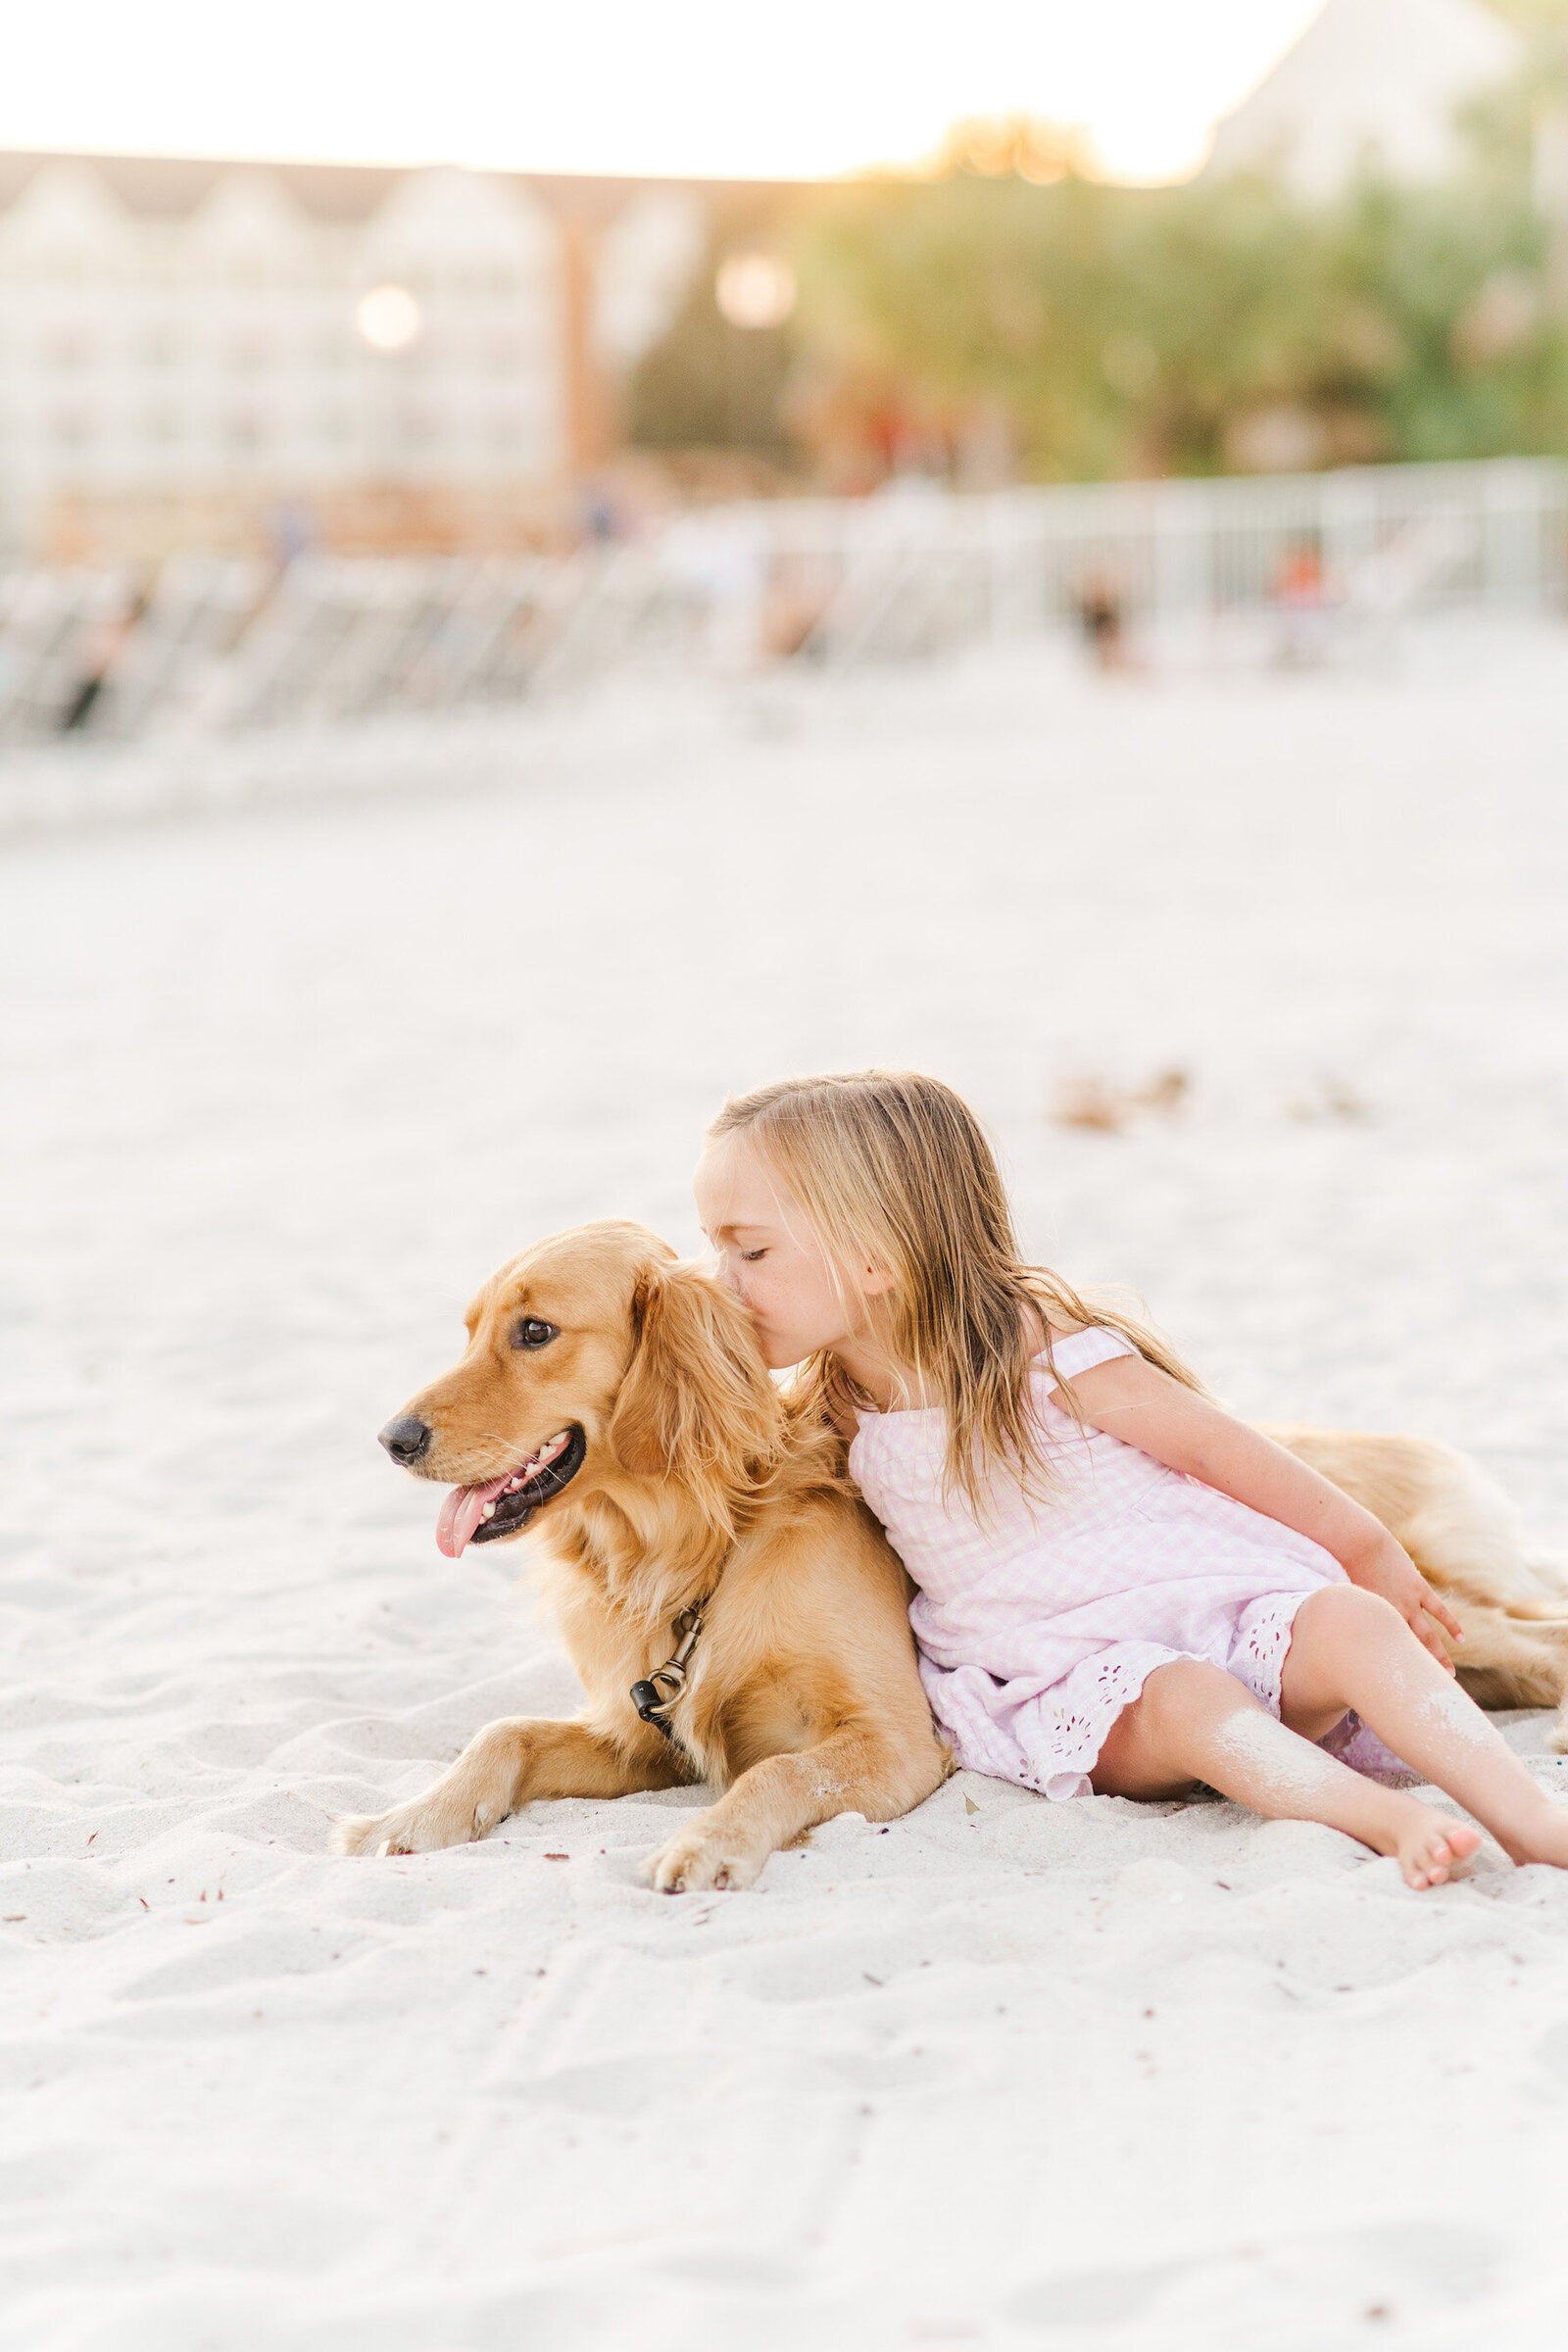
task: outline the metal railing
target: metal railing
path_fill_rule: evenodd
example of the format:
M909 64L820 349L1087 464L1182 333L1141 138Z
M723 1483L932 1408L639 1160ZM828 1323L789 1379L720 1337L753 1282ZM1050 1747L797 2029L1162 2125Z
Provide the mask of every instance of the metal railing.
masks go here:
M374 713L503 704L640 668L671 673L803 660L833 668L937 654L982 637L1027 635L1070 620L1092 580L1106 584L1129 618L1149 626L1277 609L1288 569L1307 564L1321 608L1346 629L1377 630L1407 613L1445 609L1519 613L1568 611L1568 462L1514 460L1276 477L1102 484L956 496L920 484L871 499L760 502L688 515L632 543L560 559L303 559L278 575L256 564L186 556L166 564L148 592L111 571L37 569L0 577L0 749L67 732L127 741L161 731L220 733Z
M761 511L774 561L815 569L832 590L816 626L828 652L859 659L885 641L891 652L920 604L934 606L945 578L952 612L983 614L994 632L1071 619L1089 579L1108 579L1130 614L1155 624L1273 607L1290 563L1308 553L1319 568L1323 601L1367 620L1415 612L1471 608L1497 612L1568 611L1568 461L1509 461L1357 468L1322 474L1071 486L969 498L917 495L863 502L812 502Z

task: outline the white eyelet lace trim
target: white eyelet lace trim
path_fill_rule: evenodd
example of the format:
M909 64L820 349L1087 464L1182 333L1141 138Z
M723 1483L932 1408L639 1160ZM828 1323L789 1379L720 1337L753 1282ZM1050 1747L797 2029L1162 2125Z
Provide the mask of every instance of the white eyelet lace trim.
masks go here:
M1057 1704L1040 1703L1031 1712L1026 1752L978 1707L944 1707L946 1675L939 1670L926 1678L933 1710L964 1766L1059 1797L1080 1793L1119 1714L1139 1696L1147 1680L1159 1666L1185 1658L1210 1664L1199 1653L1139 1644L1135 1656L1114 1651L1098 1661L1085 1661L1065 1678L1072 1694ZM1304 1593L1280 1594L1256 1614L1229 1667L1269 1712L1279 1714L1281 1675L1297 1610Z
M1283 1597L1255 1617L1228 1669L1246 1684L1262 1705L1277 1717L1280 1710L1283 1667L1293 1634L1294 1618L1305 1594L1296 1593Z

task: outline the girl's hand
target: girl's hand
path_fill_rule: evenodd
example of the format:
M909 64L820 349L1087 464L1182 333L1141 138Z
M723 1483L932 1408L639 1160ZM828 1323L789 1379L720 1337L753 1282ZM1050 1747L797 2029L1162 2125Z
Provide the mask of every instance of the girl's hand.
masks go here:
M1445 1630L1457 1642L1463 1639L1462 1627L1432 1587L1424 1579L1407 1553L1392 1537L1386 1535L1362 1556L1342 1561L1349 1580L1360 1588L1380 1594L1397 1610L1416 1636L1450 1675L1455 1669L1441 1637Z

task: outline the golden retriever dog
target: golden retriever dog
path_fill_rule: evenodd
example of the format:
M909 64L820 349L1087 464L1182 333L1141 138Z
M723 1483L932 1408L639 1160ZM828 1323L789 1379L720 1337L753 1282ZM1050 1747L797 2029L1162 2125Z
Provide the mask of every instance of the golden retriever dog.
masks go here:
M452 1485L437 1529L443 1550L514 1540L537 1523L548 1594L587 1697L575 1721L516 1717L486 1725L432 1788L379 1817L339 1823L341 1851L419 1852L475 1839L532 1799L614 1795L705 1781L721 1794L681 1826L646 1867L652 1884L668 1891L751 1886L771 1852L845 1810L886 1822L924 1800L952 1769L918 1678L904 1570L846 1478L836 1434L805 1425L768 1375L742 1304L643 1227L603 1221L546 1240L499 1270L467 1311L468 1350L380 1433L388 1453L417 1476Z
M576 1719L508 1718L485 1726L433 1787L383 1814L338 1824L344 1853L415 1853L476 1839L533 1799L615 1795L705 1781L718 1793L649 1860L645 1875L666 1892L752 1886L769 1855L844 1810L886 1822L924 1801L952 1769L918 1680L904 1569L847 1479L837 1434L806 1423L766 1373L746 1312L732 1296L640 1226L603 1221L543 1241L493 1275L467 1312L467 1351L380 1432L388 1454L418 1477L450 1485L436 1532L443 1551L515 1540L536 1526L547 1592L587 1697ZM1419 1439L1274 1428L1268 1433L1375 1513L1453 1604L1465 1628L1460 1676L1485 1706L1559 1705L1568 1682L1568 1591L1523 1552L1506 1502L1462 1454Z

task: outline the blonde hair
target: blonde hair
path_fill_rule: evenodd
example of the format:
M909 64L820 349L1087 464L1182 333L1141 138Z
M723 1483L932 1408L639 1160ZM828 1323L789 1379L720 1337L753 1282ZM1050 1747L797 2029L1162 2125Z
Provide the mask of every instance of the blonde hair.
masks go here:
M957 1494L984 1519L989 1473L1002 1464L1030 1492L1054 1484L1029 1392L1038 1319L1047 1362L1053 1365L1051 1324L1104 1325L1126 1337L1144 1357L1194 1390L1202 1385L1156 1331L1099 1293L1081 1294L1051 1270L1022 1262L998 1163L976 1117L942 1081L911 1071L872 1070L785 1080L728 1100L708 1132L710 1141L743 1134L807 1218L842 1292L850 1290L856 1265L871 1265L892 1275L892 1288L874 1303L888 1351L947 1412L948 1434L943 1491ZM828 1411L848 1388L842 1370L826 1351L808 1360L799 1375L800 1399ZM1070 1387L1061 1392L1077 1419Z

